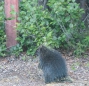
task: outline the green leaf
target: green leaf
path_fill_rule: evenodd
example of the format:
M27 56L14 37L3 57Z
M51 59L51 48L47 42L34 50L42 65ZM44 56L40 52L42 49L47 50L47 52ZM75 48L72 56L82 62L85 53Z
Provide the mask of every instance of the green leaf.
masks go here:
M70 16L69 16L65 18L65 20L67 23L70 19Z
M69 25L70 28L73 28L73 24L71 22Z

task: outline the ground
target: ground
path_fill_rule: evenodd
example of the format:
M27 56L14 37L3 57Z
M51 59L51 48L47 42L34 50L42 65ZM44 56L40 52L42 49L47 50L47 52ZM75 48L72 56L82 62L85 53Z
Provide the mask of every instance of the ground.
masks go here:
M69 75L73 81L73 83L63 82L65 83L57 83L45 84L44 82L44 78L41 70L39 69L38 68L38 62L39 64L38 58L33 58L29 56L23 55L21 55L20 58L16 58L13 56L4 58L0 58L0 86L89 86L89 60L87 59L88 57L85 59L79 58L75 58L71 56L64 55L63 57L66 59L68 70Z

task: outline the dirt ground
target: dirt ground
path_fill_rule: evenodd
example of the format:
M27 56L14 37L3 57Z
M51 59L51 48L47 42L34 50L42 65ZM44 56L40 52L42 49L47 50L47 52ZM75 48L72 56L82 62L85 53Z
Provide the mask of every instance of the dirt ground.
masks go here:
M0 86L89 86L89 61L88 59L74 58L70 56L71 57L66 56L66 55L62 57L65 57L67 64L69 76L72 78L73 82L74 83L63 82L65 83L57 83L45 84L44 82L44 78L41 70L39 69L38 68L38 58L33 58L29 56L22 55L22 56L19 57L21 58L16 58L13 56L4 58L0 58Z

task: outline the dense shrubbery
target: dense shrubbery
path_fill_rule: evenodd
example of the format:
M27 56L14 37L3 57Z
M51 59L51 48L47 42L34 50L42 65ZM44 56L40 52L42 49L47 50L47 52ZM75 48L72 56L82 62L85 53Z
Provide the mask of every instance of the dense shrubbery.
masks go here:
M19 44L16 45L11 48L9 53L18 56L20 52L25 51L26 51L28 55L34 55L34 53L38 46L42 44L48 45L54 48L72 49L76 55L80 56L81 54L85 52L85 50L89 49L89 31L85 29L83 22L81 22L81 15L83 12L83 10L79 8L79 5L75 3L75 0L56 0L49 0L49 2L48 4L52 10L50 12L47 10L43 11L42 8L43 7L38 7L37 2L36 0L22 0L20 3L20 10L18 19L19 23L17 25L18 36L17 39ZM5 56L6 54L6 43L5 41L6 37L4 27L4 9L3 3L4 2L0 3L0 56Z
M6 38L4 26L4 3L2 2L0 2L0 56L5 56L6 55L5 52L6 48L5 44L6 44L5 40Z
M86 41L87 39L89 42L88 37L84 39L83 32L84 26L82 22L81 24L80 18L81 20L81 15L83 12L83 10L79 8L79 5L75 3L75 0L66 0L68 1L62 0L49 0L50 3L47 4L51 7L52 11L50 12L47 10L43 11L42 8L43 7L38 7L37 4L36 0L23 0L20 4L20 12L19 17L18 19L20 23L18 23L18 29L17 27L19 37L16 39L20 42L19 43L23 50L27 51L27 54L34 54L34 53L36 49L39 45L44 44L49 45L56 48L64 48L69 49L67 48L74 49L76 54L79 54L83 52L82 48L85 47L81 42L84 42L83 39Z

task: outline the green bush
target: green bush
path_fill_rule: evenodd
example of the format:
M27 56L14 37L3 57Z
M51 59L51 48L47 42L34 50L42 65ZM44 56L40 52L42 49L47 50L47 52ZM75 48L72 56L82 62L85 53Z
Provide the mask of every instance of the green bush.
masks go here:
M5 26L4 23L4 2L0 2L0 56L5 56L6 54L5 55L6 47L6 41L5 40L6 38L4 26Z
M22 2L20 4L20 9L19 18L18 16L19 23L17 24L18 28L17 26L18 35L17 39L19 43L20 46L22 47L23 51L27 51L27 54L29 54L33 55L37 47L42 44L49 45L56 48L66 48L70 47L71 49L75 49L76 44L82 39L81 28L82 30L84 26L82 22L81 24L80 18L81 20L81 15L84 11L81 9L80 9L78 4L74 2L76 1L74 0L55 0L49 0L49 2L48 4L52 10L50 13L48 10L42 10L42 6L38 7L37 2L36 0L22 0Z
M85 56L84 52L85 54L85 51L89 50L89 34L85 36L83 37L85 38L81 39L78 43L77 42L75 47L74 54L79 57L80 57L84 54ZM89 32L89 31L88 30L88 32ZM86 33L87 33L87 32L86 31ZM84 32L84 34L85 34L85 33Z

